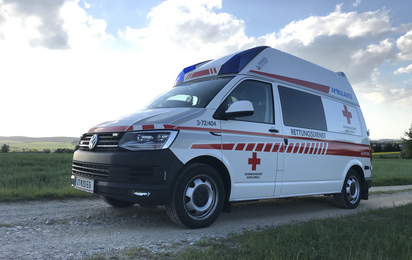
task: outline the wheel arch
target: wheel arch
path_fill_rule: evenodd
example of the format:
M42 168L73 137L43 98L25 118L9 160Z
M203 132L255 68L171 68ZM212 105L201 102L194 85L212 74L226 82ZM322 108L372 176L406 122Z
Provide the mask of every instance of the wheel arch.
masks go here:
M357 165L353 165L350 169L352 169L356 171L359 175L360 179L361 177L362 184L362 186L365 180L364 172L363 171L361 167L362 166Z
M362 168L362 164L359 160L355 159L350 161L349 161L345 168L344 172L343 173L343 179L345 179L347 174L348 174L349 170L353 169L354 170L358 173L360 178L361 178L363 184L365 177L364 172Z
M218 159L214 157L210 156L201 156L194 158L187 162L186 165L193 163L201 163L206 164L212 167L218 172L222 179L225 191L225 205L223 211L226 212L230 212L229 197L230 197L231 189L231 180L229 172L225 165Z

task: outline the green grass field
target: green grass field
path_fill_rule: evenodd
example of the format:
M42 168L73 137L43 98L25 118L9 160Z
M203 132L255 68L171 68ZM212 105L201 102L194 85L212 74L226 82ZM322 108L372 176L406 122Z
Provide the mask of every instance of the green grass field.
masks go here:
M0 201L8 201L32 199L48 198L82 197L91 195L84 192L77 191L71 187L71 167L73 154L66 154L52 153L48 154L34 153L0 153Z
M373 168L372 173L373 186L384 186L403 185L412 184L412 160L399 159L399 152L393 152L391 153L381 153L373 154L372 163Z

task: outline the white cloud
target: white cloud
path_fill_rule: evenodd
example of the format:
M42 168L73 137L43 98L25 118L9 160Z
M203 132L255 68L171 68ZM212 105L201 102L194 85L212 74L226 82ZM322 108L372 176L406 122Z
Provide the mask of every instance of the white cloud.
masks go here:
M85 1L83 1L86 9L87 9L91 8L91 4L90 4Z
M287 42L296 41L305 46L312 44L316 38L322 36L343 35L349 38L364 37L373 37L391 31L390 18L387 11L379 11L359 13L355 12L343 13L341 11L341 5L337 5L335 11L326 16L312 16L306 19L298 21L294 21L289 24L278 33L274 33L268 36L268 41L275 45L281 45Z
M356 0L352 5L353 7L357 7L359 4L360 6L361 0Z
M373 44L369 45L364 49L359 50L351 56L354 63L361 64L374 64L375 66L381 64L384 60L392 57L391 53L392 51L393 43L390 39L386 39L382 41L381 41L379 45L377 44Z
M188 56L195 53L199 56L218 57L223 54L227 54L228 49L233 49L238 50L240 46L251 43L251 39L245 36L245 25L244 21L237 19L233 16L227 13L216 13L214 9L220 9L222 5L221 1L211 1L203 0L199 1L183 0L167 0L156 7L146 16L150 19L150 23L148 27L135 29L127 26L126 31L119 30L118 35L123 38L141 47L165 49L165 43L167 43L167 49L172 52L176 50L183 52Z
M359 91L360 96L370 101L376 105L383 104L390 105L407 109L411 109L412 102L412 86L411 82L405 82L403 86L396 85L392 82L383 80L381 79L381 75L376 68L371 75L369 80L362 83L356 85L357 89L362 89L367 91Z
M77 134L81 134L90 124L132 111L142 106L155 95L171 87L175 78L182 68L200 61L219 57L240 50L259 45L269 45L336 71L344 71L360 97L371 100L373 104L400 104L404 106L411 104L412 85L407 83L400 86L391 81L384 81L378 70L382 65L412 59L412 32L409 26L392 27L389 12L385 10L361 13L353 12L343 13L339 4L328 16L312 16L302 20L292 22L277 32L257 38L248 37L245 32L245 22L229 13L220 12L222 1L168 0L153 8L147 16L149 23L146 27L138 28L127 27L113 36L106 33L106 21L93 17L79 6L79 0L67 1L40 0L35 3L0 0L0 49L2 80L9 87L0 89L1 96L19 97L19 107L12 114L2 115L3 120L18 127L42 125L45 135L53 135L53 125L75 125ZM397 70L395 74L410 73L412 69L412 65ZM15 108L15 99L10 99L0 105ZM118 47L123 44L128 44L126 50ZM404 34L397 39L394 32ZM66 104L69 108L60 108ZM68 131L66 135L75 135ZM86 9L89 4L84 1Z
M399 58L402 60L412 60L412 31L409 31L404 35L398 38L397 43L396 41L397 46L401 51L400 55L399 53Z
M9 13L10 17L20 17L25 25L30 25L27 20L34 17L38 19L35 26L38 33L37 37L30 38L29 44L34 47L41 46L50 49L68 49L68 35L64 30L62 26L63 22L59 15L59 9L64 5L64 0L49 0L27 1L7 0L3 0L2 7Z
M401 74L405 73L407 74L411 72L412 72L412 64L408 65L410 66L400 68L396 71L394 72L395 76L397 74Z
M113 36L106 34L105 30L107 25L105 21L101 19L96 19L89 15L88 15L86 11L78 6L78 0L74 1L69 1L64 4L60 10L60 14L61 18L64 22L63 27L66 32L70 35L68 42L71 48L78 49L82 49L90 51L100 47L105 41L109 41L114 39Z

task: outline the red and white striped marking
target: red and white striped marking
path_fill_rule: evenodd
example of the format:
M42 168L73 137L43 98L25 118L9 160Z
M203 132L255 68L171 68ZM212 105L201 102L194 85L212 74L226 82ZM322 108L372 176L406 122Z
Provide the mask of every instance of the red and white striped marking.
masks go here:
M204 76L217 74L217 70L214 66L213 68L211 68L199 71L194 72L190 72L185 76L185 80L193 79L195 78Z
M256 152L279 152L291 154L314 155L327 155L344 156L363 157L370 158L370 151L369 147L355 144L347 144L328 142L297 142L295 143L289 143L287 146L283 143L226 143L222 144L218 143L212 144L193 144L190 149L210 149L243 152L241 151Z

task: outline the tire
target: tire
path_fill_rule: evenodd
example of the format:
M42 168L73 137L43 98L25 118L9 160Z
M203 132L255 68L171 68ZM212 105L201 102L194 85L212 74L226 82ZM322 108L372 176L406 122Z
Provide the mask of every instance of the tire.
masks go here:
M354 170L350 169L345 179L342 189L340 193L334 194L334 198L338 206L342 208L348 209L352 209L356 208L359 204L361 199L362 189L362 185L361 180L358 173Z
M125 201L112 198L104 196L100 196L103 200L104 201L108 204L115 207L120 208L124 208L133 206L135 203L133 202Z
M198 228L204 228L210 226L218 217L222 210L225 196L222 178L214 168L205 164L196 163L186 166L177 179L173 188L169 201L166 205L166 210L169 217L173 222L179 226L193 229Z

